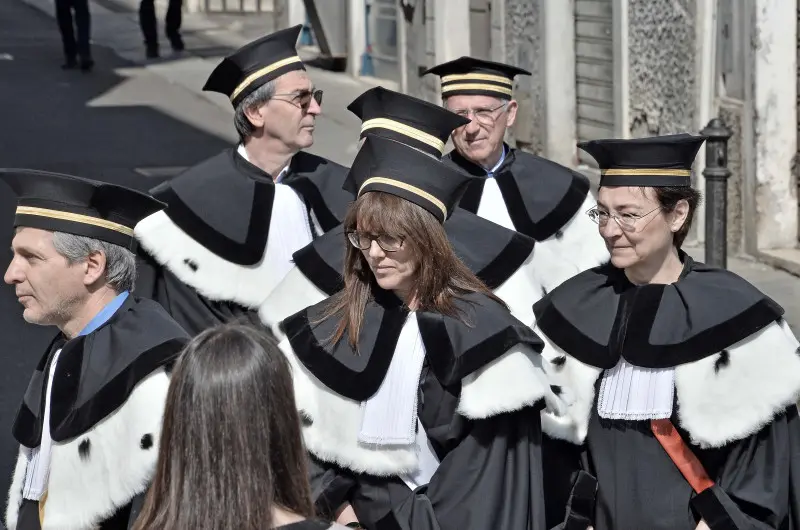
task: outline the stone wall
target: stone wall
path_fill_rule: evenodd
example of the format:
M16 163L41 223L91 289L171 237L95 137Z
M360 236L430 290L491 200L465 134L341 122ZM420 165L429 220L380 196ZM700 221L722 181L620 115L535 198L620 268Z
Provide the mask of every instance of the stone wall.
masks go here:
M742 250L744 242L744 204L743 200L744 184L744 174L743 124L743 118L744 106L742 102L735 100L724 99L720 101L719 117L733 134L728 143L728 167L731 171L731 175L728 181L727 206L727 242L729 254L736 254Z
M518 147L541 155L544 150L543 108L542 47L540 26L541 22L541 0L505 0L505 62L525 69L531 72L532 76L516 76L515 96L520 106L516 125L511 133Z
M693 118L695 107L695 11L694 0L628 0L629 34L629 107L630 115L629 128L632 138L694 131Z

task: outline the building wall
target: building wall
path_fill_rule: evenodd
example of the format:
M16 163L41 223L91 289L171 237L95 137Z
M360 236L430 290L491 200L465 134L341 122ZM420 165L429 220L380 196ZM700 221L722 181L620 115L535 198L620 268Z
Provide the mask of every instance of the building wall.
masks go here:
M693 0L628 0L629 98L629 129L631 138L694 131L695 125L693 121L696 99L694 95L696 74L695 56L696 48L695 8Z

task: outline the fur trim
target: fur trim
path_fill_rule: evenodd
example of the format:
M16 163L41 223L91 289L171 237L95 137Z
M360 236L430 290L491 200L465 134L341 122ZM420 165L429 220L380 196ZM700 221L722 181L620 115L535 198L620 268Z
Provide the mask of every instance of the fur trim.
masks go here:
M136 237L144 249L154 257L156 261L166 267L184 283L190 286L203 296L216 301L233 301L249 308L257 308L282 279L270 266L273 262L266 255L254 266L244 266L229 262L208 250L175 225L163 210L145 218L136 225L134 232ZM283 201L284 194L295 193L292 189L285 186L276 186L274 202ZM280 208L274 208L270 223L271 227L280 226L283 220L275 217L280 215Z
M293 267L262 304L259 309L259 317L262 322L271 329L274 335L279 341L283 339L284 335L279 325L284 319L306 308L317 304L329 297L309 280L298 267Z
M134 496L146 490L155 470L164 404L170 379L163 369L159 369L140 382L122 407L87 432L67 442L53 445L43 530L91 530L121 507L129 503ZM21 497L18 493L14 509L9 505L7 518L9 528L15 528ZM20 466L18 462L11 493L21 491L24 469L17 483Z
M537 242L534 252L534 268L537 274L539 282L548 293L566 280L579 273L609 261L610 255L602 238L598 232L598 228L585 213L597 203L590 193L582 205L569 222L560 229L559 233L541 242Z
M296 405L304 419L303 435L306 447L313 455L325 462L333 463L358 473L366 473L378 476L391 476L402 475L412 472L418 468L418 458L415 444L404 446L395 446L391 449L375 445L360 443L358 439L362 416L361 403L345 398L330 390L311 374L299 361L295 355L288 340L284 339L279 346L289 360L292 367Z
M703 447L720 447L756 433L800 397L800 358L797 353L798 343L785 321L770 325L748 338L715 355L675 368L675 381L679 407L679 423L690 434L692 443Z
M545 369L553 385L561 389L559 396L563 409L549 406L541 414L543 432L551 437L579 444L583 443L587 434L589 420L595 401L595 384L602 371L601 369L585 364L570 356L549 340L538 328L537 333L546 344L542 353Z
M21 505L27 466L30 453L30 449L20 446L11 485L9 491L5 517L6 525L9 530L14 530L16 527L19 509Z
M542 367L542 359L539 354L527 347L517 345L501 357L479 370L463 378L461 393L457 412L469 419L483 419L508 412L516 411L531 405L544 398L555 406L559 402L550 389L550 384Z
M537 251L536 247L519 269L501 285L494 290L494 294L505 302L513 316L528 326L532 326L535 320L532 304L543 296L543 290L535 269L535 255Z

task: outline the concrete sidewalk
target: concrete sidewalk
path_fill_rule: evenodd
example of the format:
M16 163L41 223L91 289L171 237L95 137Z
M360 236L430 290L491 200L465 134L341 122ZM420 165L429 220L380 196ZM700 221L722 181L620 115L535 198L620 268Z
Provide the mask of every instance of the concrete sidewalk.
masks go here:
M200 90L209 74L225 55L247 43L274 30L273 13L248 13L240 15L184 13L182 29L187 50L179 54L172 53L167 40L163 36L163 15L166 9L164 0L156 0L162 59L146 60L142 34L138 22L138 0L96 0L91 3L93 44L110 48L119 56L187 90L187 97L200 97L233 114L230 102L223 95ZM323 115L318 119L314 145L311 152L349 166L356 152L360 123L345 107L361 93L379 82L369 82L310 67L309 72L317 87L324 90ZM53 17L54 11L52 0L19 0ZM54 48L54 67L60 59L60 48ZM231 120L229 137L234 141L236 137ZM307 56L311 50L301 50L301 55ZM98 62L96 69L104 68L103 62ZM57 36L57 28L54 22L53 31ZM390 81L385 86L393 89Z

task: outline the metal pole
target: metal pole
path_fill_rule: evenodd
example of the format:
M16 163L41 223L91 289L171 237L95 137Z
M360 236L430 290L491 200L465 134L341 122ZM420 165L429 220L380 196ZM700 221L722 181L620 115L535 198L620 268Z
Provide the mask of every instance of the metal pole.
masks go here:
M705 256L706 263L713 266L723 268L727 268L727 190L728 182L731 172L728 168L728 160L727 143L732 134L720 118L713 118L700 133L707 137L706 144L706 166L702 173L706 180Z

